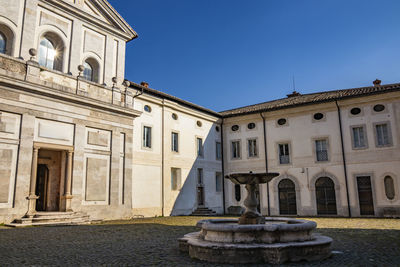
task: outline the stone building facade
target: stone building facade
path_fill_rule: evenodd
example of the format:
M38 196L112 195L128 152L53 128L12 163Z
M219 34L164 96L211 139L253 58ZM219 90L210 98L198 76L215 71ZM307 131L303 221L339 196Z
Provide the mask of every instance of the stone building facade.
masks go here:
M223 112L216 112L150 88L147 83L137 84L124 79L126 43L138 35L105 0L18 0L12 1L0 0L0 126L0 223L26 218L21 222L31 222L44 213L62 217L66 214L82 213L94 220L130 218L134 216L188 215L202 208L222 214L243 203L245 190L223 179L224 175L233 172L280 172L280 176L259 189L260 211L267 215L302 215L381 216L398 212L400 205L399 157L400 133L400 84L383 85L305 95L294 93L282 99Z

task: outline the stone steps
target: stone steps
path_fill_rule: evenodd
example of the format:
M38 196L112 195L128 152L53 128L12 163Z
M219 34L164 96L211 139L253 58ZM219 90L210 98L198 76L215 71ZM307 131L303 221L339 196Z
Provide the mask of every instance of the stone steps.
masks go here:
M216 214L216 212L208 208L204 207L200 207L198 208L193 212L192 212L191 216L215 216Z
M90 220L89 215L82 212L37 212L33 217L29 218L30 217L25 217L18 219L14 220L12 223L6 224L6 226L13 227L40 226L41 225L69 225L86 224L90 224Z

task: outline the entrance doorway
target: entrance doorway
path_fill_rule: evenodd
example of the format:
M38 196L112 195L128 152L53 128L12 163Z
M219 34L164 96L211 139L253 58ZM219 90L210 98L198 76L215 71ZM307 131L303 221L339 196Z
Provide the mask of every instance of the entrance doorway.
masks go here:
M360 211L360 215L374 215L374 209L372 192L371 181L370 176L360 176L358 177L357 178L357 182L359 201Z
M279 196L279 206L280 214L283 215L296 215L297 213L296 193L295 188L295 184L289 179L284 179L279 182L278 186Z
M326 177L319 177L315 184L316 191L317 213L319 215L335 215L337 214L336 203L336 199L334 183L330 178Z
M203 170L202 168L198 168L197 171L197 205L201 207L205 205L204 198L204 191L203 174Z
M61 151L48 150L44 149L39 149L37 170L36 187L35 193L38 198L36 201L36 211L61 211L61 196L63 193L64 183L62 177L64 177L62 170L66 171L65 170L65 163L61 160L66 158L63 156Z

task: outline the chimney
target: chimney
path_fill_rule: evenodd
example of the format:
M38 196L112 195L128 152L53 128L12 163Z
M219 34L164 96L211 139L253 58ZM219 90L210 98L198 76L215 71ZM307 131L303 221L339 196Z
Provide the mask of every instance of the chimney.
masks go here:
M143 81L139 84L147 88L149 87L149 84L146 82Z
M298 93L300 92L294 91L292 93L287 95L288 98L293 97L299 96L302 94Z
M377 79L373 81L374 86L376 87L381 86L381 80Z

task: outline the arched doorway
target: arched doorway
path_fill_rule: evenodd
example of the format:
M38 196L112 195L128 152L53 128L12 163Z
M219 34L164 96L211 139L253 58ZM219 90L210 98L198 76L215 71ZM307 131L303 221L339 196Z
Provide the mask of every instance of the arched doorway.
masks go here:
M279 210L281 215L295 215L297 214L296 193L295 188L295 184L289 179L284 179L279 182L278 186L279 196Z
M329 178L327 177L319 177L315 183L316 191L317 213L319 215L336 215L337 213L336 203L335 188L334 182Z

